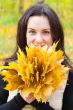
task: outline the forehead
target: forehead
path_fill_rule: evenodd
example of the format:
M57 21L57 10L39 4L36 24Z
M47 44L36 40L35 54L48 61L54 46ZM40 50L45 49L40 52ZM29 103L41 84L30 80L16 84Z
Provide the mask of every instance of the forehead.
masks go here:
M50 24L48 19L47 16L43 15L39 16L31 16L28 21L27 26L27 28L50 28Z

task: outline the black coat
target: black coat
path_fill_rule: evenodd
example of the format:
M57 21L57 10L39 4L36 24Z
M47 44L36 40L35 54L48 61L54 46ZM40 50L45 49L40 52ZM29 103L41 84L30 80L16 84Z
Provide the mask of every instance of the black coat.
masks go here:
M3 89L6 84L7 83L4 83L3 79L2 81L2 76L0 76L0 110L20 110L27 104L29 104L23 100L19 93L10 101L8 103L7 100L9 92ZM73 72L71 71L70 70L67 83L63 96L63 101L62 110L73 110ZM35 99L31 104L33 106L37 108L37 110L55 110L53 108L49 106L49 103L44 104L46 103L40 103L42 102L38 103Z
M73 110L73 71L70 71L69 74L67 83L63 96L63 101L62 110Z

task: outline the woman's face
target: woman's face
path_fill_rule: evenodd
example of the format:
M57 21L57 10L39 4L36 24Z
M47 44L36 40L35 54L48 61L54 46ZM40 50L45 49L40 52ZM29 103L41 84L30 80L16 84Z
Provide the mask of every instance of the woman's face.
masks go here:
M26 35L27 43L28 47L32 44L36 46L41 46L42 47L46 45L49 47L50 46L53 44L53 41L51 33L50 26L48 19L45 15L41 15L43 16L31 16L28 21L27 26L27 30Z

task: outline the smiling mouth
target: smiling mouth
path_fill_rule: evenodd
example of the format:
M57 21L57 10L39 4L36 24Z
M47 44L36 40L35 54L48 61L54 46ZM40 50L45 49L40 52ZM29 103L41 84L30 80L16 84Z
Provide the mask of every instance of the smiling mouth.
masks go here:
M33 43L34 46L38 46L42 47L46 45L45 43Z

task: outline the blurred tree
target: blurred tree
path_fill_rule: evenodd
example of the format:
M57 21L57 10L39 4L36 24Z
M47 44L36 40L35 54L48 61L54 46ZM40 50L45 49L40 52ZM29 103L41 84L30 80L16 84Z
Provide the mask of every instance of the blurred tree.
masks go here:
M41 3L45 2L45 0L44 0L37 0L37 4L38 2Z
M22 14L23 12L24 7L23 6L23 1L25 0L19 0L19 13Z
M25 11L27 8L29 8L30 4L30 1L32 0L24 0L23 6Z
M18 10L19 8L19 2L20 1L16 0L15 7L15 11L18 12L20 11Z

